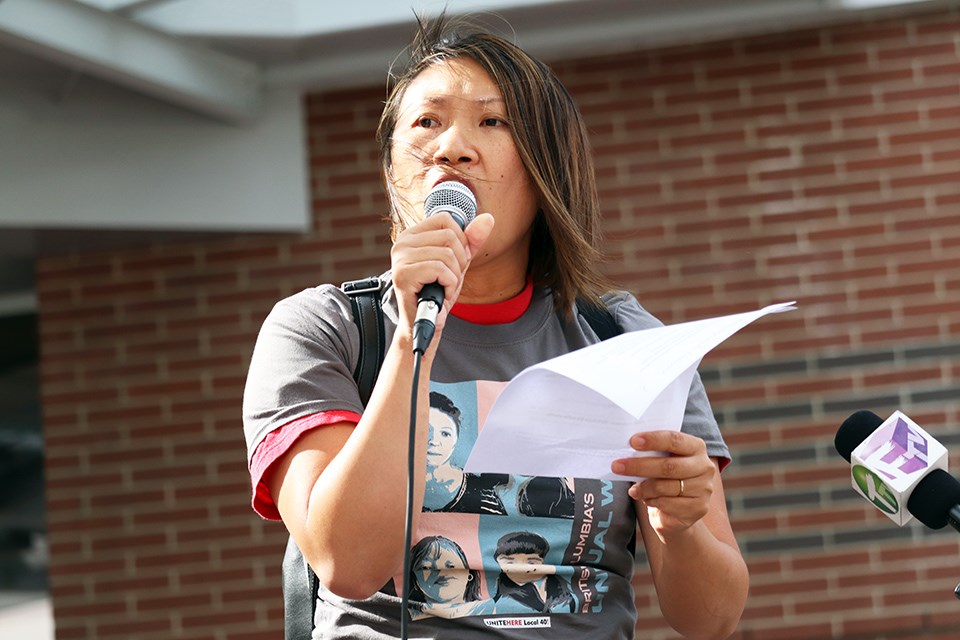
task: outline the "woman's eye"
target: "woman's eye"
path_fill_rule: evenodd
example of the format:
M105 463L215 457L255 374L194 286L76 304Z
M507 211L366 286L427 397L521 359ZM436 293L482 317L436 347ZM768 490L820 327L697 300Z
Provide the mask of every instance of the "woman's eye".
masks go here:
M505 124L503 121L498 118L491 117L483 119L483 126L488 126L492 127L501 126Z
M417 122L418 127L426 128L430 128L434 126L436 122L433 118L427 117L421 117Z

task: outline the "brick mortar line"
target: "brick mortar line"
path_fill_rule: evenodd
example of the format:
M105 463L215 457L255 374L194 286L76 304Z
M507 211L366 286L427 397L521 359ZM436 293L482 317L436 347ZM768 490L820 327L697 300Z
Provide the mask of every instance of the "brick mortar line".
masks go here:
M702 367L700 373L705 382L726 383L763 377L768 378L780 375L793 376L802 373L808 374L840 371L872 365L889 364L901 364L949 358L960 354L960 341L956 342L930 342L904 345L885 350L881 349L850 351L843 354L818 355L802 358L786 358L779 360L757 360L750 362L727 363L715 366Z

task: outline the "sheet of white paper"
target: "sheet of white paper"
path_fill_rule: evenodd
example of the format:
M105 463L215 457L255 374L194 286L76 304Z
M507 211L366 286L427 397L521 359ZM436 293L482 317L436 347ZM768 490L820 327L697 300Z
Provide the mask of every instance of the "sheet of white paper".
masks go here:
M795 309L793 301L769 306L756 311L631 332L529 367L515 376L494 402L465 466L466 472L635 480L611 473L610 465L614 459L642 455L629 447L628 440L636 432L658 429L680 429L693 374L705 354L746 325L767 314Z

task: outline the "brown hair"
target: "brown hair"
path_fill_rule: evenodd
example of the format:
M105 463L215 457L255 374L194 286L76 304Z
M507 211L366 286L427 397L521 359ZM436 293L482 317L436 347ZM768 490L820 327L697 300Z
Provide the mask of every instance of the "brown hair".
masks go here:
M502 37L484 32L462 20L451 22L444 15L430 22L418 17L418 29L409 50L409 59L399 74L393 76L377 133L381 151L383 177L389 194L394 237L406 227L390 182L392 138L397 122L399 106L406 88L419 73L431 65L458 57L467 57L479 63L501 90L516 146L537 193L541 208L534 221L528 269L534 283L552 289L557 310L569 315L576 297L599 304L598 296L610 287L597 268L602 256L600 249L600 208L596 190L593 163L585 125L572 98L551 69Z

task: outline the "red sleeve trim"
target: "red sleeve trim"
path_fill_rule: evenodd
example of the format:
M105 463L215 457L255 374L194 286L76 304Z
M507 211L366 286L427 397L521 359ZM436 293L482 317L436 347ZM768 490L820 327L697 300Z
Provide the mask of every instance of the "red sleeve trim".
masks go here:
M281 520L280 515L273 499L263 479L270 468L305 433L319 427L345 422L359 423L360 415L350 411L328 411L309 415L292 421L269 433L257 447L252 456L249 467L252 485L252 509L262 517L269 520Z
M725 457L717 457L719 471L722 472L730 463L732 459Z

